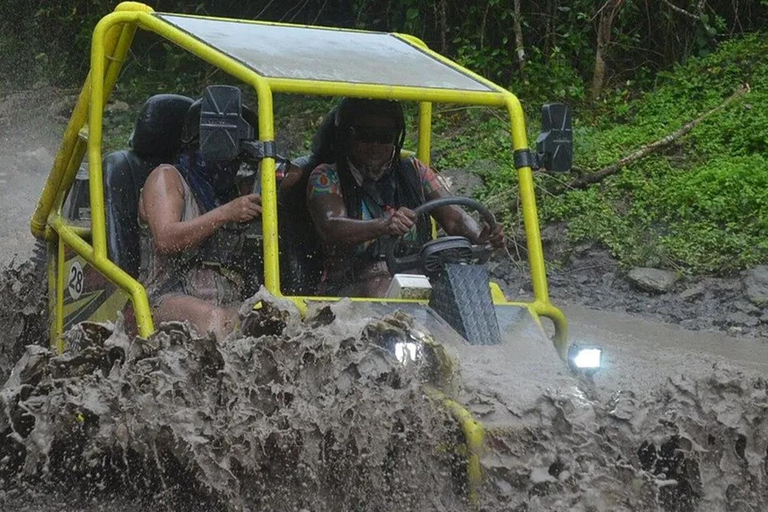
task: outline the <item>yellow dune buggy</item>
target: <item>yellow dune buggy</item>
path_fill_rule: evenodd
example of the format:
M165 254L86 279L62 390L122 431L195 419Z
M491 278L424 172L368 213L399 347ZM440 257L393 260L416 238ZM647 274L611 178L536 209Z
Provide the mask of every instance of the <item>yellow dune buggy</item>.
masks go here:
M99 22L92 35L91 67L31 223L32 234L47 243L52 344L65 351L62 333L79 321L113 321L120 312L140 336L149 336L155 329L145 289L137 279L140 263L136 215L138 194L148 174L159 163L171 163L180 145L181 124L191 99L174 94L151 97L138 116L129 149L102 155L102 114L138 29L152 32L223 71L253 90L258 100L258 141L245 141L262 151L261 172L262 215L260 248L264 287L275 296L290 298L302 311L309 302L336 301L338 297L319 297L296 275L306 271L305 229L297 225L291 208L278 208L275 171L273 93L399 100L418 103L418 159L429 164L433 105L437 102L503 108L509 117L535 301L510 302L489 278L482 264L471 264L475 249L460 241L434 240L407 257L392 256L392 269L422 264L433 288L429 297L407 298L405 291L388 298L354 299L363 313L385 314L399 309L419 319L440 341L452 339L461 357L482 361L486 350L505 344L516 362L530 361L527 367L538 373L556 371L567 357L567 322L562 312L550 303L533 186L532 167L565 170L571 161L570 118L567 109L557 105L544 107L544 130L536 152L529 149L522 106L513 94L429 49L422 41L409 35L347 30L153 12L149 6L126 1ZM484 429L463 406L443 395L467 437L470 481L479 479L479 455ZM555 326L554 351L539 322L541 316L551 319ZM224 121L218 134L235 145L243 143ZM475 202L457 198L446 202L474 206L492 223L490 213ZM208 120L226 120L233 112L213 109ZM298 163L308 170L317 162L310 157ZM77 173L87 155L88 174ZM427 212L440 205L426 204L420 211Z

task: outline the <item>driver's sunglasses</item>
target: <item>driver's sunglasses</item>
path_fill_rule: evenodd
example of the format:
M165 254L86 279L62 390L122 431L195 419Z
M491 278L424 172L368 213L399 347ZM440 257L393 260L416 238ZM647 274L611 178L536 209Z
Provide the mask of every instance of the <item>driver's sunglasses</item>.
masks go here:
M369 126L351 126L350 129L352 140L357 142L370 144L374 143L383 144L394 144L398 132L396 128L389 127Z

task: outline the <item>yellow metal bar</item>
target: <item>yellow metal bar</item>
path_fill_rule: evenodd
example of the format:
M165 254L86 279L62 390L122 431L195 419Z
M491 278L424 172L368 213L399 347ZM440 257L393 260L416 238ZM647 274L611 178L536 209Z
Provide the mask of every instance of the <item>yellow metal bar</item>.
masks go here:
M75 233L71 226L67 225L64 219L59 215L53 215L49 222L59 235L64 244L72 248L98 271L107 277L131 296L139 334L144 337L148 337L154 330L151 313L145 288L137 281L112 262L105 257L99 257L94 248Z
M102 122L104 106L132 40L140 14L147 15L139 11L124 11L112 13L104 17L94 28L91 50L91 71L90 76L91 88L88 146L89 168L89 184L93 249L97 258L106 258L106 227L102 171L102 155L101 151L103 126ZM117 39L115 53L108 63L106 50L110 46L112 38Z
M518 168L519 193L522 206L532 283L535 299L531 306L540 315L551 319L555 326L556 332L553 341L558 352L563 360L567 360L567 322L564 313L550 303L539 223L534 190L533 173L530 167ZM529 149L525 127L524 113L518 99L512 94L508 92L507 107L510 118L510 126L513 142L513 151Z
M553 322L555 329L555 334L553 338L553 342L560 357L563 361L567 361L568 345L568 324L567 319L562 311L550 303L544 303L536 301L530 305L538 315L548 318Z
M430 165L431 157L431 144L432 122L432 103L428 102L419 102L419 128L418 151L417 153L418 159L428 166ZM431 235L433 239L437 238L437 224L434 218L430 216L431 228Z
M436 103L452 103L503 107L505 103L505 97L503 93L414 87L340 82L313 80L303 80L280 78L267 78L273 92L320 96L333 96L356 97L379 99L389 99L405 101L426 101Z
M418 150L417 155L419 160L428 166L430 165L431 155L432 114L432 103L428 102L419 102L419 131Z
M464 435L467 447L467 471L469 499L473 506L477 504L479 490L482 483L482 470L480 462L480 457L482 453L485 431L483 424L475 419L469 411L457 402L449 398L441 391L431 386L425 386L425 390L430 397L442 403L454 417L458 423Z
M262 225L263 239L265 286L270 293L277 296L281 296L280 285L277 202L277 195L275 173L275 158L266 158L261 162L262 212ZM273 101L271 91L268 85L259 81L257 89L259 120L259 139L263 141L269 141L274 140Z
M519 191L521 199L532 278L535 300L547 304L549 300L541 239L533 183L533 175L530 167L525 167L518 170ZM523 111L518 99L514 95L509 94L507 104L510 117L510 126L513 142L513 151L529 149L525 127Z
M64 294L64 289L66 285L66 279L64 267L65 263L65 246L63 240L59 239L57 242L57 260L56 265L57 269L56 280L56 302L54 311L55 317L54 322L55 328L51 340L60 355L64 350L63 332L64 316L63 310Z

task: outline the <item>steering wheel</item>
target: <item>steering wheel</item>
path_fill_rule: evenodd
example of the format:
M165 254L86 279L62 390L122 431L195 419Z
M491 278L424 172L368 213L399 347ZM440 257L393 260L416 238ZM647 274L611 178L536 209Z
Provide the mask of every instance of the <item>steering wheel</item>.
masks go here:
M391 237L385 242L386 250L386 262L389 271L392 275L417 268L423 269L428 273L440 272L446 263L486 263L491 253L486 245L474 244L464 236L448 236L429 241L418 247L413 244L408 245L404 242L403 235L399 237ZM479 212L483 221L489 225L492 232L496 225L495 218L488 208L477 200L465 197L445 197L426 202L415 209L416 218L429 213L438 208L451 205L464 206Z

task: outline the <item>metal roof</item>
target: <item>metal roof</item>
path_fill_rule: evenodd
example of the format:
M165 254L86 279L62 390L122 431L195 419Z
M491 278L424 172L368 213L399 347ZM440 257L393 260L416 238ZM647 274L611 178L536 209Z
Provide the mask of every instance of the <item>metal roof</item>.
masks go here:
M157 13L155 16L238 61L260 75L269 78L368 84L497 93L495 89L464 72L434 57L416 45L395 34L273 24L229 19L218 19Z

